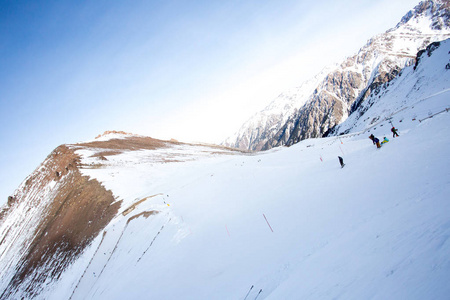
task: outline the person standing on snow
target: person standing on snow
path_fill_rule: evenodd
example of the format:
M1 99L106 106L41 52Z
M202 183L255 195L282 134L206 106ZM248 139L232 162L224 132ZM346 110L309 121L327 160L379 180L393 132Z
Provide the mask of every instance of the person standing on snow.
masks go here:
M383 142L382 140L381 144L384 144L390 141L385 137L384 136Z
M397 138L399 136L397 132L397 130L394 126L391 128L391 132L393 133L393 137L394 139L397 135Z
M345 165L343 161L343 158L339 156L338 157L340 164L342 169Z
M380 142L378 138L376 138L372 133L369 137L373 142L373 144L377 146L377 148L381 148Z

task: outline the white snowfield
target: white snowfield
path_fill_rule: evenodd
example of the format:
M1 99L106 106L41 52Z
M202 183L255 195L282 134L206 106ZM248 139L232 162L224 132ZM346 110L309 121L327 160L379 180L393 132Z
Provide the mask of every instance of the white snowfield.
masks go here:
M410 66L382 94L360 119L348 118L341 130L351 129L348 135L303 141L289 148L278 148L259 154L239 155L206 147L190 146L130 152L110 157L105 168L84 168L85 174L97 179L123 203L120 212L76 262L62 276L60 282L48 286L41 298L48 299L315 299L449 299L450 291L450 111L450 71L444 67L449 61L450 44L446 40L429 58L425 53L416 72ZM378 150L368 137L371 133L381 140L385 135L390 141ZM401 135L392 139L391 125L385 118L389 117ZM92 163L89 153L81 153L85 156L84 163ZM341 169L337 156L342 156L346 165Z

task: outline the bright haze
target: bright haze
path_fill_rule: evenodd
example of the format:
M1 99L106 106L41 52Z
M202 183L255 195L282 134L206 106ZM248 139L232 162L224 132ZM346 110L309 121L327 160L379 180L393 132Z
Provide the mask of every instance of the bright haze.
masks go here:
M5 203L7 198L55 147L61 144L88 140L107 130L120 130L162 139L176 139L180 141L218 143L239 129L240 125L284 90L298 85L318 72L324 67L354 53L372 36L395 26L404 14L418 4L418 0L386 1L359 0L337 1L268 1L264 0L234 1L91 1L6 1L0 3L0 142L0 204Z

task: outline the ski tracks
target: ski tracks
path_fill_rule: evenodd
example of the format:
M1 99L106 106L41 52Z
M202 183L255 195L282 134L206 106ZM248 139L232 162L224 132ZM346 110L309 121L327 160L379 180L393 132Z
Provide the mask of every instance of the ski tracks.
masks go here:
M244 299L244 300L248 300L252 299L257 300L261 293L262 293L263 289L260 289L259 291L254 298L252 298L254 295L251 296L250 295L252 291L254 287L254 285L252 285L249 290ZM250 298L248 297L250 296ZM255 291L256 293L256 290Z
M92 262L94 259L103 242L106 235L107 231L104 231L102 237L102 238L94 253L84 271L77 283L70 297L69 296L69 300L71 300L77 289L80 283L84 277L92 263Z
M118 248L120 242L128 226L132 221L137 219L139 217L144 215L145 213L154 214L159 213L154 211L149 211L151 212L144 212L129 218L126 223L126 224L121 233L115 245L102 269L97 278L97 281L103 273L107 266L109 262ZM139 262L141 259L152 245L158 236L164 228L171 220L170 217L169 219L161 228L157 233L150 244L140 257L137 262Z
M130 224L141 217L149 218L149 216L158 214L161 211L154 210L150 211L145 211L128 218L119 236L114 244L113 250L109 253L108 258L102 264L100 260L104 260L103 256L98 256L98 253L101 248L107 248L107 245L103 247L101 246L108 243L105 241L108 240L107 236L111 236L110 240L114 238L113 232L104 231L102 238L94 253L77 283L69 299L71 300L79 289L79 288L88 278L85 276L91 268L95 278L94 282L90 281L87 282L90 286L87 291L87 295L91 292L92 288L95 284L100 278L107 268L114 255L120 247L121 242ZM137 260L135 265L137 265L140 261L153 245L162 231L166 226L172 220L169 216L169 211L166 215L167 219L166 220L153 238L150 244L140 256ZM98 275L95 275L95 262L97 259L97 266L99 263L103 265Z
M165 226L166 225L171 221L171 218L170 218L167 223L163 225L159 231L158 232L153 239L150 244L142 254L137 261L136 265L138 262L139 264L139 262L146 253L150 248L152 246L156 239L164 228Z

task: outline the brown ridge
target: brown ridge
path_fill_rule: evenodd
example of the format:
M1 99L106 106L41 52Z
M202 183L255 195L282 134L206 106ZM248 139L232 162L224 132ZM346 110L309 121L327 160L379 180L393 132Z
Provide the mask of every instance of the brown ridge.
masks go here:
M0 297L1 299L12 297L19 290L24 290L27 297L31 298L37 296L47 278L58 279L64 269L74 261L118 212L121 202L116 202L112 192L105 189L98 181L82 175L78 168L79 158L72 149L64 145L57 148L51 155L50 165L43 172L47 173L44 180L56 180L62 183L47 208L34 234L26 255L16 268L16 272L6 289ZM31 176L25 187L31 189L41 187L47 183L44 182L36 182L37 179Z

